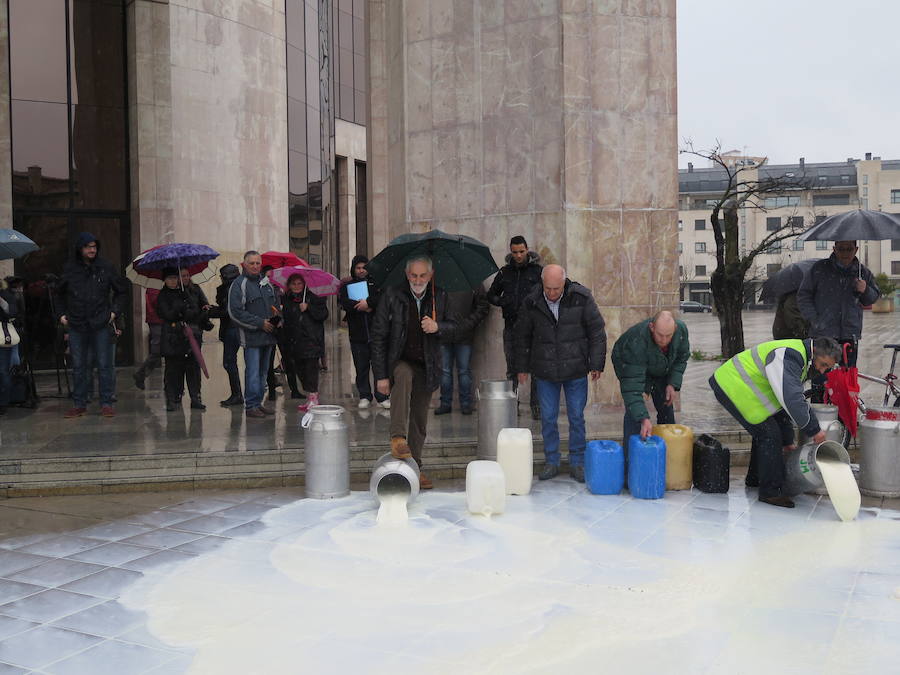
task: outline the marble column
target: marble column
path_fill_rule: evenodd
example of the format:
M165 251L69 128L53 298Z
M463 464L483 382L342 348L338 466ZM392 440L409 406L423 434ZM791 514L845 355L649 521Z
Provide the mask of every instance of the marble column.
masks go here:
M624 329L661 308L674 307L677 297L677 178L675 0L575 0L487 1L369 0L369 209L376 250L397 234L435 228L472 235L490 244L498 262L503 260L510 236L522 234L545 261L565 265L569 276L591 288L607 321L609 348ZM486 339L475 361L480 377L501 376L504 368L498 340ZM591 394L594 402L615 403L619 392L610 364ZM485 332L495 339L502 325L495 310Z
M1 77L0 82L0 222L5 223L2 227L12 229L12 170L10 120L10 82L9 77ZM4 72L9 73L8 0L0 0L0 52ZM14 266L13 261L0 261L0 278L13 274Z

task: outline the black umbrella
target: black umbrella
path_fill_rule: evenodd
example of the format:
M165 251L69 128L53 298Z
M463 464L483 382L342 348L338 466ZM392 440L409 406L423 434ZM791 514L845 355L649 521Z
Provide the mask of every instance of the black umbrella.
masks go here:
M821 259L815 258L800 261L783 268L766 280L762 287L760 301L777 301L781 296L798 290L805 276L814 264Z
M900 239L900 216L884 212L859 209L827 217L804 232L798 239L804 241L840 241L859 240L870 241Z
M474 238L463 235L445 233L439 230L432 230L422 234L405 234L395 238L366 265L369 275L379 286L401 285L406 283L405 266L406 261L417 256L428 256L433 261L435 283L448 292L472 290L481 284L485 278L499 270L487 246Z

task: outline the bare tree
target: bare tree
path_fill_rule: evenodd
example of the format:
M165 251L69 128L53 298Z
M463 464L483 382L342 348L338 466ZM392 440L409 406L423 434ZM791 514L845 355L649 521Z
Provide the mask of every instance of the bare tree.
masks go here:
M710 285L719 320L722 355L727 359L744 350L742 312L746 277L756 258L777 243L800 234L803 230L796 219L790 217L778 230L770 231L751 249L742 254L740 246L738 210L742 208L752 208L765 211L764 198L771 196L779 196L788 191L804 189L808 187L805 177L786 174L776 177L754 178L747 174L758 169L764 162L752 165L730 162L721 154L721 147L718 143L712 150L696 151L691 140L687 140L679 153L706 159L725 173L726 187L713 205L709 219L714 233L716 266L710 278Z

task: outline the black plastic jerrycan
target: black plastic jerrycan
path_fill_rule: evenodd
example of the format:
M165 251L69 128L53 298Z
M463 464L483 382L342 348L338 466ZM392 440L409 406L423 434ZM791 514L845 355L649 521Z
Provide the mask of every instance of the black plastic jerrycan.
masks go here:
M705 493L727 493L729 488L730 470L730 450L722 445L717 439L707 434L702 434L695 440L693 450L693 482L695 487Z

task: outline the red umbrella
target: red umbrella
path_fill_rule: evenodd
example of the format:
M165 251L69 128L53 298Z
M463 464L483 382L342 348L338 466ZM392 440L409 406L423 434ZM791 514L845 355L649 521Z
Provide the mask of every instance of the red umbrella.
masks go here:
M828 372L826 390L828 401L838 407L839 417L854 438L857 434L857 413L860 388L858 380L858 369L854 367L847 367L843 366ZM844 344L844 363L847 363L847 345Z
M262 267L271 267L274 269L290 266L296 266L309 267L309 263L290 252L286 252L268 251L261 254Z

